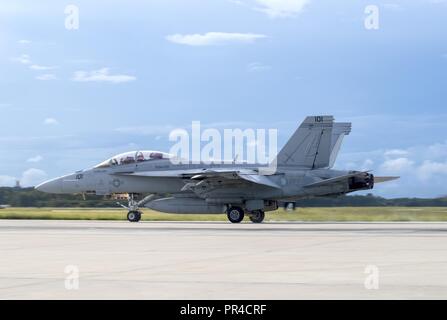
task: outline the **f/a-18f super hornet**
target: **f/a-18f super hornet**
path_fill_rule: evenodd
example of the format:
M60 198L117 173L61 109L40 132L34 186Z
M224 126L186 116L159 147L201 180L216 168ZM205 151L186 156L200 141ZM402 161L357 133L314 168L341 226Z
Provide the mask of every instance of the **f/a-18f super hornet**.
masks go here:
M196 164L171 161L173 157L166 153L154 151L140 151L123 153L113 157L91 168L44 182L36 187L37 190L50 193L87 194L105 195L124 194L128 195L128 206L121 205L128 210L127 219L132 222L138 222L141 218L141 206L165 213L226 213L229 220L233 223L240 223L246 214L254 224L262 222L266 211L272 211L281 206L294 208L295 202L303 198L341 195L356 191L372 189L375 183L392 180L399 177L374 177L372 173L363 171L341 171L332 169L343 139L351 130L351 123L337 123L332 116L311 116L306 118L275 158L272 165L265 165L226 163ZM136 197L147 194L144 198L138 201Z

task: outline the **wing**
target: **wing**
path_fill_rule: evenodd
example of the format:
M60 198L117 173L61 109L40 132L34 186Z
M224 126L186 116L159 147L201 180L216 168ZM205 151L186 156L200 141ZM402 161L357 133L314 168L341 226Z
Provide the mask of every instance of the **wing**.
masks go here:
M137 176L142 177L175 177L179 178L197 175L198 174L203 173L203 171L201 170L193 169L189 169L187 170L157 170L151 171L129 172L117 172L113 174L118 175Z
M249 174L239 174L239 177L253 183L280 189L281 187L274 182L266 176L261 175Z
M203 181L211 182L216 180L220 180L222 186L222 179L224 183L226 179L227 181L238 182L234 180L239 180L240 182L251 183L276 188L282 188L266 176L258 174L258 171L250 169L242 169L238 170L219 168L213 169L199 169L180 170L158 171L150 171L127 173L115 173L119 175L123 175L145 177L175 177L189 180L185 186L186 188L190 188L192 186L196 186Z

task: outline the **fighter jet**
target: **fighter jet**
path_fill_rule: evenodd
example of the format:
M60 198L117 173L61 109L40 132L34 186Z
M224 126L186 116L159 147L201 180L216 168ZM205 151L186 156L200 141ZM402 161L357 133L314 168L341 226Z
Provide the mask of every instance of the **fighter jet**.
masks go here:
M155 151L133 151L117 155L91 168L50 180L36 186L37 190L50 193L85 194L105 195L128 194L128 206L120 204L126 209L128 222L140 222L143 207L166 213L222 214L226 213L229 221L233 223L240 223L246 215L254 223L260 223L264 220L265 212L277 210L280 205L288 208L295 207L295 202L303 198L344 195L355 191L372 189L375 183L393 180L399 177L375 177L370 171L344 171L332 169L341 146L343 138L351 132L351 123L336 123L333 116L309 116L302 123L278 154L271 164L265 165L241 163L185 163L172 161L173 156L167 153Z

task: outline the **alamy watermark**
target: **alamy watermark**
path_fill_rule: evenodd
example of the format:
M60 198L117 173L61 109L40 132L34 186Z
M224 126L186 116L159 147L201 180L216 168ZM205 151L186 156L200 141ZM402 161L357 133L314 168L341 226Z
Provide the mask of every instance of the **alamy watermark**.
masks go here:
M215 128L202 128L200 121L193 121L190 132L184 129L174 129L169 135L169 140L176 143L170 148L170 154L174 156L171 161L176 164L183 164L187 163L196 164L229 164L227 163L240 164L244 163L251 164L271 164L277 153L277 143L278 129L259 129L247 128L243 130L238 128L234 129L224 129L223 133Z
M66 274L64 282L65 289L68 290L78 290L79 288L79 275L80 275L79 271L79 267L75 265L67 265L64 270L65 275Z
M365 268L364 273L367 274L367 275L364 281L364 285L365 289L370 290L378 290L379 288L379 268L375 265L367 265Z
M65 7L64 12L66 16L65 19L64 24L66 29L69 30L78 30L79 28L79 7L75 5L71 4Z
M370 30L378 30L380 26L380 19L379 21L380 15L380 11L378 6L376 5L368 5L367 7L366 5L364 12L366 16L364 20L364 25L365 29Z

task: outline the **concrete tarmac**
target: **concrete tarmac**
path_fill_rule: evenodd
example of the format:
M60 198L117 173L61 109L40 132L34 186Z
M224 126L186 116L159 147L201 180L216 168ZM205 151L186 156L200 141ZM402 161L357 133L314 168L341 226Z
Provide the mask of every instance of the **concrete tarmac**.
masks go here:
M128 222L74 221L0 220L0 299L408 299L447 299L447 223L265 223L261 224L243 223L238 225L222 222Z

